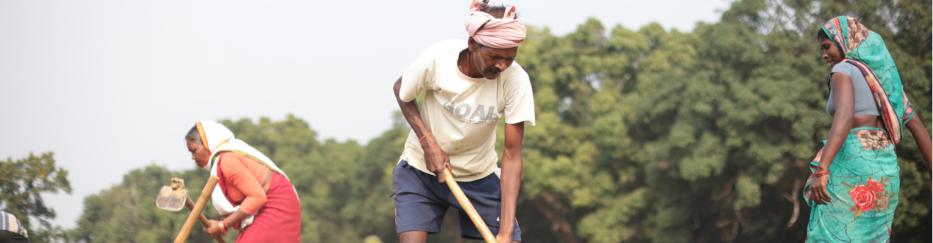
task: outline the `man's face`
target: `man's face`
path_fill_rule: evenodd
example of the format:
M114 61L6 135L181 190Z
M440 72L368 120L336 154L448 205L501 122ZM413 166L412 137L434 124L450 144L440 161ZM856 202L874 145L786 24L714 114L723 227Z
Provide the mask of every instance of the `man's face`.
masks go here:
M517 53L518 47L503 49L498 49L482 46L481 44L471 41L469 48L473 55L472 61L473 67L477 69L486 79L494 79L498 77L500 73L510 66L514 60Z

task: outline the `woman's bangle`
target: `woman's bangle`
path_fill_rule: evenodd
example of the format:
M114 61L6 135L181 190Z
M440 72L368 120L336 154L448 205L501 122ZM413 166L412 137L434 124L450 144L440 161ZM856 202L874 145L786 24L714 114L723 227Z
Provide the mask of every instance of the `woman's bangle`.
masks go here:
M813 177L817 178L828 175L829 173L829 171L827 170L819 170L821 171L817 171L812 174L813 176Z

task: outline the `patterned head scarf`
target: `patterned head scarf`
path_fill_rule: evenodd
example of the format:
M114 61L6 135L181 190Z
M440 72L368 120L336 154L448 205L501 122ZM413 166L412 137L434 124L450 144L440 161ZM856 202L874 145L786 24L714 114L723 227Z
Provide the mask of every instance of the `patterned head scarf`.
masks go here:
M822 29L839 48L843 53L847 53L851 50L855 49L868 37L871 32L868 28L863 25L855 18L848 16L839 16L825 23Z
M845 55L845 61L851 63L860 69L866 79L879 107L882 119L886 129L892 139L896 143L900 141L901 133L901 127L912 118L913 113L903 87L896 65L880 35L870 30L853 17L847 16L839 16L826 22L821 29L829 38Z

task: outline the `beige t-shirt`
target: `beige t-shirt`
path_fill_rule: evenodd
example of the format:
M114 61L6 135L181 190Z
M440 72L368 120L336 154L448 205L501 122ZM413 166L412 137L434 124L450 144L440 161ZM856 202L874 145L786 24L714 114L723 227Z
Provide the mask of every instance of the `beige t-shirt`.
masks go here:
M460 72L456 62L460 52L467 48L467 40L448 40L433 44L403 72L399 96L402 101L413 101L419 94L425 93L423 104L420 110L422 118L440 146L447 154L450 160L453 174L457 181L471 181L483 178L496 171L498 158L495 148L497 123L503 115L507 124L525 122L533 127L535 123L534 103L532 88L528 75L518 63L514 62L494 80L482 78L472 78ZM419 170L432 175L425 164L423 151L417 136L412 130L409 135L403 152L400 158Z

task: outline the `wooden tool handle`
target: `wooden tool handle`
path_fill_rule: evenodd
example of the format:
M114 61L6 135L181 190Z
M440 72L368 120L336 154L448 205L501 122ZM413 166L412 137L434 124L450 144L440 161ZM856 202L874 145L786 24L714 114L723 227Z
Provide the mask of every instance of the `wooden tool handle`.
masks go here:
M176 243L184 243L187 239L190 233L195 221L201 213L207 201L216 185L218 181L218 178L214 176L210 176L205 185L197 201L188 216L184 224L180 230L174 241Z
M453 177L449 168L444 168L444 175L447 185L458 202L481 234L484 240L488 243L495 243L497 242L494 236L484 221L475 209L472 204L463 192Z
M202 213L198 214L198 218L202 225L202 226L206 227L209 225L209 221L207 217ZM185 206L190 210L192 210L194 205L193 201L188 197L187 196ZM225 243L225 240L220 236L214 236L211 238L214 238L216 242L221 243Z

